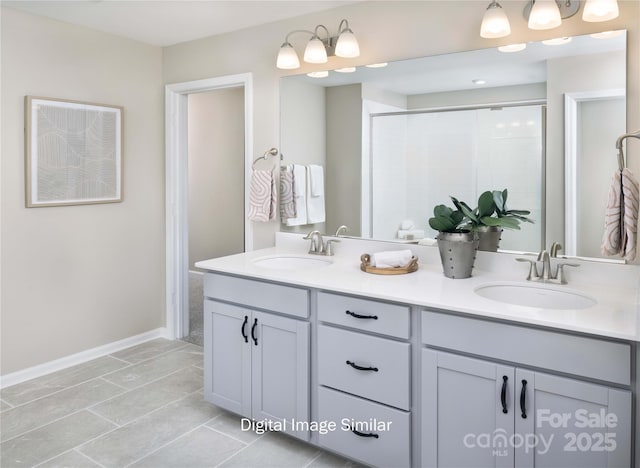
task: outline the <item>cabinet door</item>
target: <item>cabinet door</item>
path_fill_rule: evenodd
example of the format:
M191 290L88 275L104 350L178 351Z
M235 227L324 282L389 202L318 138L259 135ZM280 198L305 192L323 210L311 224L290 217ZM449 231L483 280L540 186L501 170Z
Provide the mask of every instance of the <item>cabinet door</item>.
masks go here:
M254 419L285 420L284 431L308 441L309 433L306 426L309 420L310 405L309 400L309 356L310 330L308 322L286 318L265 313L254 311L250 329L252 356L252 401L253 415Z
M422 466L433 468L455 467L460 468L505 467L514 465L514 454L508 442L514 428L514 368L480 360L424 349L422 355Z
M516 369L516 385L518 408L516 414L514 443L516 447L516 466L524 468L615 468L631 466L631 392L541 373Z
M246 309L210 300L205 300L204 309L204 329L205 345L204 349L205 381L205 399L216 405L246 417L251 417L251 355L252 347L249 339L251 314L251 310Z

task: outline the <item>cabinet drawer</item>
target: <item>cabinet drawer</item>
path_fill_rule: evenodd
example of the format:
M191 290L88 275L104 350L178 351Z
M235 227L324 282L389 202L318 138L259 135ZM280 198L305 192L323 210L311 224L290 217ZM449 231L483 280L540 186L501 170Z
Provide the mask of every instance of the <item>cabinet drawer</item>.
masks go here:
M402 409L408 410L410 406L410 344L320 325L318 329L318 366L319 384L331 387ZM378 370L368 370L358 369L353 366L371 369L371 367Z
M216 299L235 303L255 308L260 308L295 316L307 318L309 314L309 292L305 289L243 278L235 277L212 273L205 273L204 278L204 296Z
M408 467L410 463L410 420L409 413L391 408L326 388L320 386L318 394L319 421L329 421L335 423L335 429L319 435L319 444L342 454L375 466L388 467ZM364 435L358 435L351 431L352 427ZM367 437L363 434L374 434L379 437L371 436Z
M492 322L429 311L422 311L422 339L425 344L434 346L545 369L626 385L630 385L631 371L631 347L627 344L614 342L509 324Z
M396 305L334 294L319 292L318 297L318 320L355 328L405 339L409 338L410 321L409 306Z

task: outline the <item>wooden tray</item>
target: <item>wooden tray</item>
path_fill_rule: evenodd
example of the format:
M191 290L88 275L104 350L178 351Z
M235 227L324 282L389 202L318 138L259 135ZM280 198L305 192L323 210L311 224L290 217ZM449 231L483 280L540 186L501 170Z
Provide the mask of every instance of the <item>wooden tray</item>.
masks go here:
M418 257L413 256L408 264L403 267L385 268L371 267L370 262L371 258L369 254L361 254L361 263L360 267L362 271L373 274L388 275L395 275L406 274L411 273L417 271L418 267Z

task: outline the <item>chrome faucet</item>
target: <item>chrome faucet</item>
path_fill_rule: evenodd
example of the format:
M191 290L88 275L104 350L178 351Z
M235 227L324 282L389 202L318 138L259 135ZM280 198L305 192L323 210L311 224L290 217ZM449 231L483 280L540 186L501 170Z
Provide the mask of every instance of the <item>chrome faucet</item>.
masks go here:
M565 274L564 267L579 267L580 264L563 262L556 265L555 273L552 272L551 258L557 258L557 251L563 247L558 242L554 242L551 247L551 254L545 250L540 251L537 257L537 261L525 258L516 258L517 261L530 263L530 269L526 281L535 281L550 282L560 284L567 284L567 280ZM543 262L542 263L542 269L541 273L538 273L537 262Z
M325 242L320 231L314 230L307 234L303 239L312 241L308 252L309 254L330 256L334 255L332 247L332 244L340 241L336 239L329 239Z
M338 227L335 233L335 237L340 237L340 234L343 232L348 232L349 230L349 228L345 225L340 225L342 226Z

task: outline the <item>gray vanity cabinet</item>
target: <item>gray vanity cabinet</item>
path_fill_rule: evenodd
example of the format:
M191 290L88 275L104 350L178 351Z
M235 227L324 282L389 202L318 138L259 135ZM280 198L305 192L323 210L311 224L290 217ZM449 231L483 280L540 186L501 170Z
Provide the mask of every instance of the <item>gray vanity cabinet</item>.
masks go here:
M205 335L205 399L216 405L260 422L267 420L269 424L286 421L283 431L305 440L310 439L308 430L297 431L294 422L307 423L310 415L309 393L310 326L308 321L275 314L236 304L214 300L216 288L207 290L207 280L205 283L204 319ZM242 299L252 295L246 288L245 279L231 278L234 285L242 295L234 299L250 303L254 299ZM229 278L225 278L222 283L226 286ZM269 285L277 290L281 285ZM300 307L308 307L306 300ZM289 291L283 288L282 293L286 295ZM293 291L294 302L298 291Z
M487 467L550 468L620 468L630 466L631 440L631 392L568 378L560 377L439 351L424 349L422 353L422 409L423 467L459 467L480 468Z
M422 314L422 341L428 347L421 350L422 466L437 468L447 467L588 468L625 468L631 465L631 391L627 389L631 382L630 349L628 344L452 315L424 310ZM611 385L589 382L589 380L610 381ZM514 362L518 365L509 366L499 362ZM532 368L547 369L550 373L538 371Z

